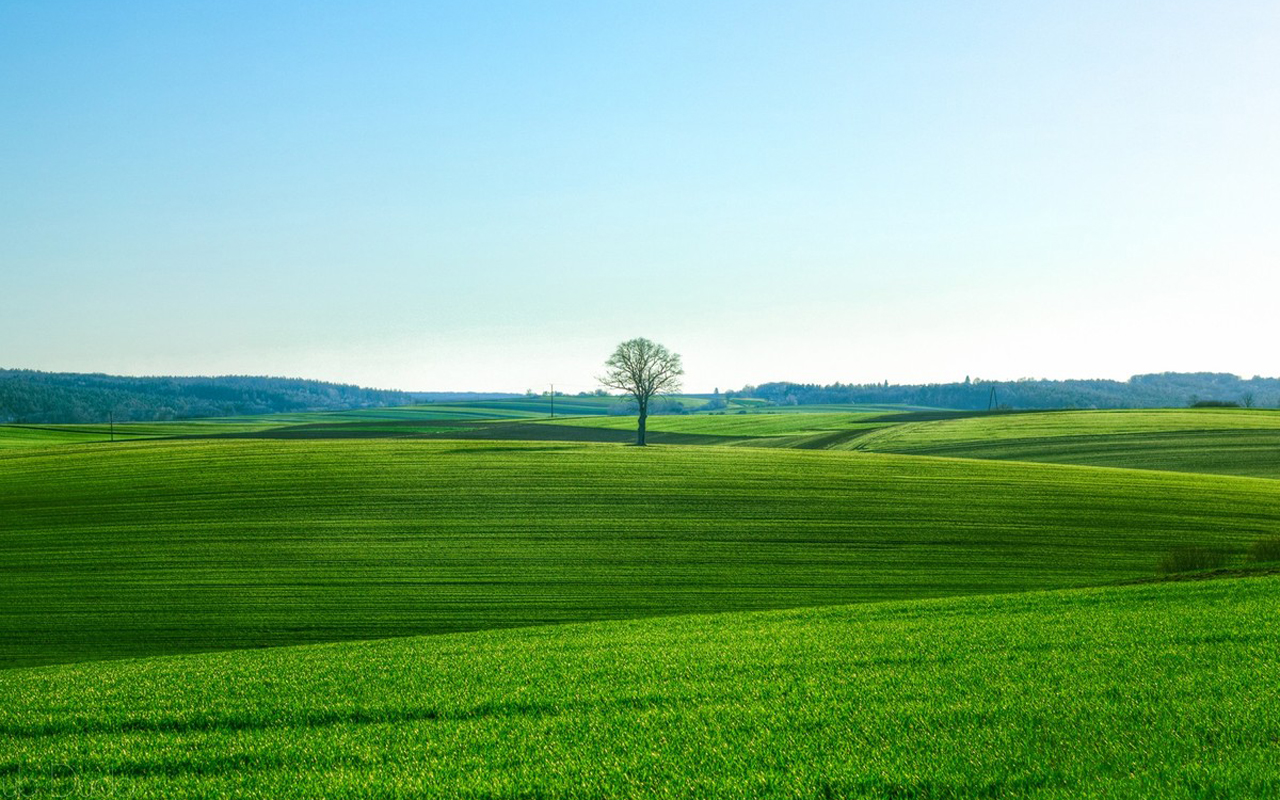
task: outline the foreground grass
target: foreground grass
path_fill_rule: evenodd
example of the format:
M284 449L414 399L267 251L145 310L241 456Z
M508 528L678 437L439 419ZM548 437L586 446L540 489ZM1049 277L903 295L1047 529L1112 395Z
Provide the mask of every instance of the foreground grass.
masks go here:
M1274 483L1264 480L835 452L497 442L369 440L148 442L0 453L0 666L678 613L761 609L1080 586L1149 575L1169 549L1187 544L1225 549L1241 558L1251 542L1280 530Z
M1272 410L1220 409L1146 409L1138 410L1046 412L985 415L887 426L851 441L848 446L866 450L922 455L1029 461L1280 478L1280 412Z
M669 618L0 671L0 796L150 797L557 797L1146 798L1273 797L1280 793L1280 639L1275 624L1280 578L1262 578L742 614Z

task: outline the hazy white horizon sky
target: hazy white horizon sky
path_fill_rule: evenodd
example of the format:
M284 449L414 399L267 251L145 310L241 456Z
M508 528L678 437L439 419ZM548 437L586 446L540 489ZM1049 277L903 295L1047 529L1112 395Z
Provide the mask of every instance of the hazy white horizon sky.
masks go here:
M0 367L141 374L274 374L415 390L589 389L617 341L645 335L683 354L691 392L769 381L846 382L1105 377L1171 370L1280 375L1275 306L1280 273L1280 6L1272 2L870 3L824 2L467 3L9 2L0 14Z

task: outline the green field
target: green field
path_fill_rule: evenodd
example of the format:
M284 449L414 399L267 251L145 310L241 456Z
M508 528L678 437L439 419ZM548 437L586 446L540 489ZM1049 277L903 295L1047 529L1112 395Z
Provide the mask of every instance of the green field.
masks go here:
M647 430L657 433L679 433L731 437L770 438L786 438L790 441L823 434L853 432L862 433L885 425L869 421L881 416L881 412L864 412L855 413L843 412L808 413L804 414L791 413L709 414L654 416L647 419ZM557 424L626 431L635 431L637 423L635 416L606 416L602 417L583 417L537 423L544 425Z
M885 426L851 442L852 447L883 452L1169 470L1280 478L1280 411L1235 409L1161 409L1139 410L1037 412L972 416Z
M303 412L160 422L133 422L80 424L0 425L0 450L57 444L86 444L137 439L178 438L285 432L300 428L310 429L313 435L317 426L329 426L328 431L339 436L345 425L348 436L354 429L362 429L369 434L441 433L429 423L469 421L504 422L549 418L553 409L549 397L511 399L430 404L335 411ZM605 416L620 401L615 397L566 397L555 397L554 410L557 417ZM705 398L679 396L678 401L692 411L706 404ZM422 430L413 430L414 423L423 423ZM393 423L396 427L382 427L386 423Z
M1280 635L1275 626L1280 577L740 614L655 619L0 671L0 796L129 797L536 797L1163 798L1276 797L1280 789Z
M1225 549L1238 557L1254 539L1280 529L1273 481L854 453L695 447L632 448L608 444L361 440L120 442L113 446L19 450L0 455L0 664L20 664L703 611L742 610L1079 586L1151 574L1162 555L1185 542Z
M595 412L552 421L532 407L429 406L117 426L113 445L104 426L0 426L0 797L867 797L1264 797L1280 793L1280 564L1249 564L1249 545L1280 534L1280 413L1237 410L1088 411L987 414L876 409L651 416L652 448L629 448L635 418L605 415L608 398L588 398ZM1217 553L1229 568L1149 585L1163 558L1185 546Z

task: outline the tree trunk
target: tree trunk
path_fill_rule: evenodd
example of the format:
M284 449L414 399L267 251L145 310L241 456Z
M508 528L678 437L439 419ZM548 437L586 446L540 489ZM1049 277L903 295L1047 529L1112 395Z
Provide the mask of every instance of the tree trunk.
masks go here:
M641 404L639 410L637 436L637 446L645 446L647 410L647 404Z

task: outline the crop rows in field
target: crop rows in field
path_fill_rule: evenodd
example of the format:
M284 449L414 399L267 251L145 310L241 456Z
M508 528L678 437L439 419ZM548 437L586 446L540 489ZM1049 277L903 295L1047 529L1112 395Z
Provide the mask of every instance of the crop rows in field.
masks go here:
M923 455L1044 462L1280 478L1280 412L1269 410L1219 409L1143 410L1047 412L986 415L885 426L851 442L849 446L873 451Z
M1133 798L1276 797L1280 792L1280 634L1274 625L1280 578L1264 578L588 624L0 671L0 796L151 797L265 796L292 797L943 797Z
M441 433L424 425L429 422L538 420L548 417L553 408L549 397L443 403L337 411L301 412L158 422L129 422L84 424L0 425L0 450L22 447L94 443L137 439L214 436L257 435L276 430L284 436L300 435L296 429L306 428L305 437L315 438L321 426L330 426L334 436L349 437L362 431L368 435L410 433L406 427L398 430L381 428L379 423L424 424L423 433ZM619 401L616 397L566 397L555 398L554 410L558 416L598 416L607 414ZM687 408L694 409L706 404L705 398L679 397L679 402Z
M1240 553L1253 541L1280 529L1272 481L864 454L728 448L637 448L559 443L370 440L264 441L127 442L110 447L15 451L0 456L0 664L20 664L704 611L743 610L1075 586L1147 575L1170 549L1190 542Z

